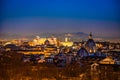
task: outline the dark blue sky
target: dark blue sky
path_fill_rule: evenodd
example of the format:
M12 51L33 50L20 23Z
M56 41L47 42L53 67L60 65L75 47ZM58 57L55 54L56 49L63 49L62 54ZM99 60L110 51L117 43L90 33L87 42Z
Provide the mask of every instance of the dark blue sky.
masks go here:
M87 33L92 32L97 35L112 36L118 36L119 38L120 22L120 1L118 0L2 0L0 4L0 28L2 33L7 33L12 34L16 33L21 34L32 34L44 32L78 32L78 31Z

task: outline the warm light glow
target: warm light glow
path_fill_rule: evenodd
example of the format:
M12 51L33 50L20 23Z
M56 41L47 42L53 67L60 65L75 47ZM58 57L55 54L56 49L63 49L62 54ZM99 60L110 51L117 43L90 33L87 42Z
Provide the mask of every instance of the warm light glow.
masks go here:
M60 43L64 46L72 46L73 44L73 42L62 42Z
M90 50L90 54L92 52L91 48Z

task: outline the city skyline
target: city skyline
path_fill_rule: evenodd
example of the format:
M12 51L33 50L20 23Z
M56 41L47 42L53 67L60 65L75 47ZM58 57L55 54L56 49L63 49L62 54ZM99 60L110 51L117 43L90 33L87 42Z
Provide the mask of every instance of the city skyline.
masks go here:
M0 11L1 9L0 18L0 30L1 34L5 33L8 34L13 34L28 35L47 32L54 33L74 32L84 32L88 34L91 32L96 35L98 36L107 37L116 37L120 38L119 32L120 28L120 15L119 17L120 9L120 2L117 0L102 0L98 1L94 0L90 1L89 0L81 1L78 0L74 1L73 0L67 1L62 0L58 1L52 0L54 1L43 1L35 0L37 1L29 0L23 1L25 0L18 1L14 0L8 1L10 0L6 0L1 2L1 6Z

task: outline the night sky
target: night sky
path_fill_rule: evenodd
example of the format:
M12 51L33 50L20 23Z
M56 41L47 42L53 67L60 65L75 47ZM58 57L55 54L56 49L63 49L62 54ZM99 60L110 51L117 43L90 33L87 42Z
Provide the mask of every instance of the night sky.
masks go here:
M29 35L32 34L47 32L55 32L59 33L64 32L83 32L87 33L91 32L96 35L114 37L112 36L119 37L120 37L120 0L1 0L0 5L0 33L13 34Z

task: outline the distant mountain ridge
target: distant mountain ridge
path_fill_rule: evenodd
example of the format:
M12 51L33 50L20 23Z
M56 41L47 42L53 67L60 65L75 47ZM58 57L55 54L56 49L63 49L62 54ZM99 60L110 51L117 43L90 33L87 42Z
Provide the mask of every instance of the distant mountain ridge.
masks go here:
M64 41L65 37L69 37L71 41L76 41L87 40L89 35L89 34L82 32L71 32L57 33L51 33L47 32L45 33L37 33L30 35L32 34L26 35L14 34L10 34L0 33L0 39L17 39L24 38L33 39L37 36L41 37L42 39L42 37L45 38L53 37L53 36L57 38L62 41ZM109 39L107 40L114 39L120 39L120 38L114 37L112 38L108 37L96 36L94 33L93 35L93 39L96 40L105 40Z
M9 38L7 39L11 38L10 39L14 38L12 39L17 38L15 39L24 37L29 38L34 38L36 36L45 37L45 38L54 36L55 37L60 38L71 37L72 38L77 37L75 38L80 37L86 37L89 35L83 32L67 32L65 33L42 33L38 34L40 33L30 35L26 35L14 34L8 34L2 33L0 34L0 38Z

